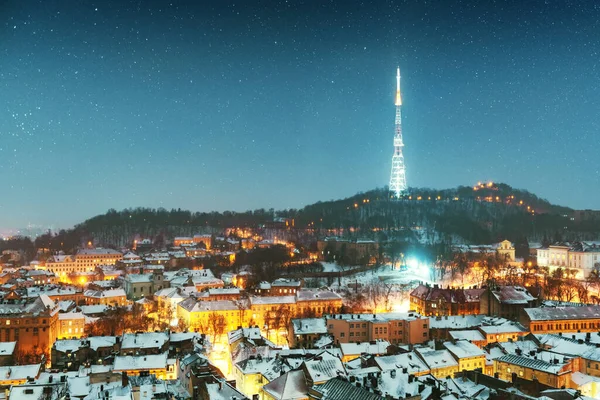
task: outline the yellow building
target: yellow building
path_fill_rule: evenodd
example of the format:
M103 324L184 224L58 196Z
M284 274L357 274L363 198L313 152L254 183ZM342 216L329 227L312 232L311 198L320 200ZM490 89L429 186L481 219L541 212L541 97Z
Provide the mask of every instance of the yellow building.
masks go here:
M292 318L309 311L318 317L329 311L338 311L341 307L341 296L327 291L314 291L302 290L297 292L295 296L252 296L249 301L243 300L218 300L214 301L200 300L191 297L182 301L177 304L177 317L183 320L191 330L215 335L215 331L222 333L234 330L241 326L256 325L263 330L283 329L287 332L289 324Z
M98 305L100 304L110 306L124 306L128 304L126 294L124 289L118 288L119 289L101 290L86 290L84 293L84 298L86 305Z
M560 388L567 385L570 381L570 376L573 370L573 366L571 361L564 362L564 356L546 352L536 353L536 358L527 357L522 355L510 354L500 357L494 360L495 368L499 378L508 381L512 381L513 375L531 381L536 380L542 384L556 388Z
M202 301L191 297L182 301L177 304L177 317L185 322L190 330L202 333L219 336L224 334L239 327L248 325L247 316L249 313L246 306L230 300Z
M80 338L84 336L85 330L85 317L83 313L77 312L72 312L70 313L59 313L58 317L59 323L59 330L57 339L75 339Z
M415 350L417 353L429 368L433 376L439 379L443 379L447 377L453 377L459 370L459 364L448 350L435 350L428 348L419 348Z
M0 310L0 341L5 342L17 341L16 351L24 353L49 354L58 334L59 329L58 316L59 309L53 301L46 295L41 295L31 302L26 304L17 303L13 304L3 304Z
M260 356L247 359L236 364L233 370L233 376L236 382L236 388L249 398L261 391L262 387L280 376L281 372L285 371L285 367L280 359L270 358L265 360Z
M4 387L7 388L14 385L22 385L27 382L28 378L32 378L36 379L39 377L41 370L41 364L30 364L32 365L9 366L4 366L0 367L0 387Z
M155 375L157 379L166 380L171 380L176 379L175 360L171 360L167 359L168 353L159 354L134 356L115 356L113 371L117 373L125 372L128 375L136 376L142 373L147 373L151 375Z
M507 240L503 240L505 241L500 242L497 247L496 250L501 258L501 259L506 261L509 262L514 262L515 260L515 249L514 244Z
M82 249L77 252L76 257L78 272L89 272L94 271L97 266L104 265L114 265L123 258L123 254L120 252L112 249L98 248L93 249Z
M521 320L522 324L534 334L573 332L598 332L600 329L600 306L582 306L584 307L528 308L524 309L524 313Z
M115 250L100 248L95 249L81 249L74 255L68 255L60 254L49 257L42 268L53 272L59 277L61 281L66 281L69 274L80 272L93 272L98 265L114 265L123 258L123 254Z
M458 362L458 371L471 371L479 368L481 371L485 371L486 359L484 351L482 350L474 344L464 340L453 341L443 343L443 345L454 357Z

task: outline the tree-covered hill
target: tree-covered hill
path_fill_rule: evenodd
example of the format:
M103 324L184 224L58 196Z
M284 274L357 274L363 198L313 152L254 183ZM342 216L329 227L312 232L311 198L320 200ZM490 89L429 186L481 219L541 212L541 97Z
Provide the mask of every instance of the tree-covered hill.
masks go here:
M66 250L91 240L97 245L128 246L137 238L150 238L160 245L175 236L219 232L226 227L255 227L269 225L277 218L294 219L293 230L313 238L333 234L358 238L388 239L392 238L433 242L489 243L506 238L513 240L525 237L536 241L561 239L580 240L597 239L600 231L598 224L572 221L570 217L574 210L552 204L525 190L514 189L508 185L487 183L471 187L462 186L457 188L440 190L411 188L402 199L391 199L387 188L377 189L342 199L314 203L301 209L275 210L262 209L244 212L192 212L187 210L138 208L119 211L111 209L107 213L93 217L54 237L47 235L37 239L36 244L54 249L58 246Z

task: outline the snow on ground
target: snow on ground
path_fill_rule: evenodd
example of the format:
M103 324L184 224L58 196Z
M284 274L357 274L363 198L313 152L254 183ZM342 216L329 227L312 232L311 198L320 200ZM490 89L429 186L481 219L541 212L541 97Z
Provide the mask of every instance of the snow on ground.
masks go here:
M340 266L335 263L327 262L322 262L323 270L323 272L337 272L341 271L341 270Z

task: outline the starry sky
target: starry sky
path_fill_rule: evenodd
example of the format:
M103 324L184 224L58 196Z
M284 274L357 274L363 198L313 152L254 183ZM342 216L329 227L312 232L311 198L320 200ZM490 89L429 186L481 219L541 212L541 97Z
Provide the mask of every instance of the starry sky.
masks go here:
M249 1L3 0L0 9L0 229L15 229L31 223L65 228L109 209L141 206L190 209L196 211L298 208L316 201L340 198L388 184L393 146L395 70L399 64L402 72L404 146L409 187L447 188L489 179L529 190L553 202L575 208L600 208L600 6L591 1L316 1Z

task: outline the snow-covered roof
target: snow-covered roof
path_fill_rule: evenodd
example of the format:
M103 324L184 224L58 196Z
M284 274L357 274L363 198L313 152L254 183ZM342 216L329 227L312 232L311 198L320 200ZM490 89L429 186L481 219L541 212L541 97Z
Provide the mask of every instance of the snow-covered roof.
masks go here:
M480 348L473 344L465 340L458 340L454 342L449 341L443 343L444 347L459 359L469 358L476 357L484 357L485 353Z
M263 386L263 390L276 400L303 400L307 398L308 390L309 390L303 370L293 370L286 373L267 384Z
M258 340L262 338L262 336L259 328L253 327L247 328L242 328L231 331L227 333L228 339L228 344L234 343L242 339Z
M195 338L199 339L201 337L201 333L191 332L171 332L169 336L169 341L172 343L180 342L194 339Z
M425 362L430 369L444 368L451 367L458 367L458 362L454 358L451 353L447 350L435 350L426 348L418 349L418 353Z
M279 278L272 282L271 285L273 287L300 287L301 285L301 281L289 279Z
M235 364L235 367L241 371L244 375L255 374L261 374L268 382L272 381L284 373L291 369L279 359L275 358L264 358L260 357L252 357Z
M537 353L536 358L510 354L500 357L495 360L496 362L500 362L517 365L523 367L553 374L559 374L560 370L565 366L565 363L560 362L560 358L558 363L552 362L555 358L551 358L547 360L542 359L541 353ZM555 357L556 355L551 356Z
M95 314L101 314L107 311L110 307L106 305L102 304L101 304L96 305L80 306L81 312L86 315Z
M87 290L83 293L85 297L95 298L102 299L100 298L122 297L126 297L126 294L124 289L120 288L115 288L117 289L111 289L102 291L94 290Z
M295 335L314 334L323 334L327 333L327 329L326 322L324 318L304 318L302 319L293 319L291 320L293 332Z
M122 253L118 251L112 249L102 248L96 248L94 249L82 249L78 250L77 255L111 255L118 256L122 255Z
M7 397L11 399L26 400L38 400L43 398L44 389L44 385L12 385L10 388L9 397Z
M464 315L460 316L452 316L434 317L430 317L430 329L464 329L473 328L479 326L486 317L485 315Z
M208 398L211 400L221 400L242 399L247 398L240 392L224 381L219 383L212 383L206 384L206 388L208 393Z
M75 377L68 377L67 379L69 391L71 397L78 398L84 397L90 394L90 376L77 376Z
M41 368L41 364L31 364L29 365L0 366L0 383L2 382L20 380L25 380L29 377L37 378L39 376Z
M341 296L334 292L325 290L308 290L298 290L296 294L297 301L301 302L302 301L325 300L341 300Z
M138 255L130 251L123 255L123 259L126 260L138 260L141 258Z
M482 320L481 324L478 328L480 331L486 334L492 334L515 333L522 333L529 332L520 323L501 318L487 317Z
M58 315L58 319L61 320L69 320L84 319L85 317L83 313L81 312L71 312L67 313L59 313Z
M128 274L125 278L125 280L131 283L149 283L153 281L153 274L149 273L150 274Z
M296 296L260 296L262 297L256 296L251 296L250 299L252 305L273 305L290 304L294 304L296 301Z
M178 305L189 312L201 312L224 311L237 311L239 310L236 302L229 300L204 301L195 299L190 297L178 303Z
M420 373L429 371L429 367L417 356L415 352L409 352L395 355L375 357L374 360L377 366L383 371L397 369L407 368L407 373L410 374Z
M600 318L600 306L587 306L583 307L565 307L547 308L549 307L541 308L525 308L524 310L531 321L542 321L565 320L575 320L596 319Z
M359 400L380 400L385 398L381 396L358 387L346 380L336 378L328 381L325 384L317 386L313 389L319 394L319 398L330 400L354 399ZM397 381L396 386L399 386ZM404 399L404 396L400 397Z
M239 288L212 288L208 289L209 296L222 295L239 295L241 291L240 290Z
M121 342L121 350L134 349L141 349L162 348L167 341L168 343L169 337L166 332L147 332L143 333L127 333L123 334Z
M481 333L477 330L456 330L454 331L449 331L448 333L451 338L457 340L481 341L486 340Z
M162 353L164 354L133 356L116 356L114 362L114 371L120 372L118 371L147 370L155 370L166 369L167 365L167 359L168 353Z
M390 342L379 340L374 343L369 342L357 343L340 343L341 352L344 356L355 355L359 356L364 353L367 354L377 355L386 353L387 349L390 345Z
M16 342L0 342L0 356L12 355L14 352L16 344Z
M524 288L520 286L502 286L492 290L492 293L499 302L503 304L528 304L536 299Z
M317 384L325 382L330 379L340 376L347 376L346 372L342 362L339 358L327 352L323 352L314 358L303 363L305 369L313 383Z

